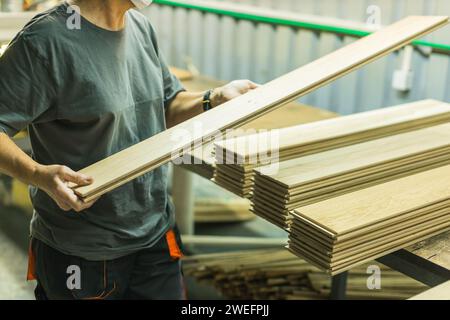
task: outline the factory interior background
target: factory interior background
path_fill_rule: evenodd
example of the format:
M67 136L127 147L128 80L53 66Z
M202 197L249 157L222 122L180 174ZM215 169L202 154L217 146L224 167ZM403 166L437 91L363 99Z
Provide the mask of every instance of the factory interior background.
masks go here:
M183 83L188 89L201 90L236 79L247 79L263 84L355 41L367 30L374 30L410 15L450 15L450 1L444 0L204 0L203 10L168 4L158 0L142 11L156 28L160 47L169 65L186 77ZM187 250L191 255L223 254L213 266L200 268L201 260L188 262L186 276L191 299L249 299L328 299L332 288L330 276L302 262L295 266L296 272L286 266L295 264L293 258L286 257L282 243L288 237L286 232L252 213L248 201L219 186L193 171L171 165L171 193L176 207L178 224L185 237ZM426 99L450 102L450 28L447 26L420 39L425 43L399 50L302 97L295 102L303 111L301 122L310 122L384 108ZM15 179L0 174L0 299L33 299L34 282L25 282L29 229L29 223L33 210L26 185ZM366 289L367 269L369 262L352 270L348 282L348 296L357 299L407 299L428 289L428 286L379 264L385 274L394 280L384 282L383 290L370 290ZM3 51L12 38L34 14L56 5L60 1L18 0L0 0L0 45ZM308 21L308 25L288 25L274 18L267 22L247 16L238 16L205 9L224 2L236 5L250 6L252 10L296 17ZM295 115L279 113L267 127L275 129L280 121L285 127L298 124ZM241 269L229 261L244 258L246 252L261 252L252 263ZM25 130L15 137L15 141L25 152L32 152L28 136ZM287 259L285 268L271 269L271 256L275 259ZM346 27L345 32L335 26L344 20ZM448 253L450 245L448 240L443 250Z

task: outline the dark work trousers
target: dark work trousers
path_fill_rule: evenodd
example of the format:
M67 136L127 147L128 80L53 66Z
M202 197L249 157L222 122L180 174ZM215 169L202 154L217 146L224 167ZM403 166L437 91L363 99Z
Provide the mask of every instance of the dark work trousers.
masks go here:
M98 300L106 299L110 300L119 299L181 300L186 298L181 268L181 244L178 232L171 230L151 248L142 250L136 253L113 260L105 261L89 261L79 257L66 255L36 239L32 239L30 249L33 255L33 265L37 286L35 292L36 299L41 300L50 299L71 300L75 299Z

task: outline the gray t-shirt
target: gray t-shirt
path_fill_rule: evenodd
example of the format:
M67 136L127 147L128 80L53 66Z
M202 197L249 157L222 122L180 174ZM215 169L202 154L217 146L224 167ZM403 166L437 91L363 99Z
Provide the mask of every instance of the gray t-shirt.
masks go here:
M46 165L56 164L65 165L77 171L154 135L166 129L165 112L168 102L183 89L180 83L169 71L159 51L154 31L149 21L139 12L132 10L127 13L125 30L115 32L102 29L82 18L80 30L67 28L66 22L69 16L67 4L63 4L35 17L16 37L0 59L0 130L12 136L22 129L28 127L32 145L34 159L39 163ZM91 208L81 213L62 211L46 193L33 187L30 192L35 210L31 225L31 232L33 236L64 253L79 256L89 260L105 260L114 259L153 246L174 224L174 213L168 194L167 165L144 175L105 195Z

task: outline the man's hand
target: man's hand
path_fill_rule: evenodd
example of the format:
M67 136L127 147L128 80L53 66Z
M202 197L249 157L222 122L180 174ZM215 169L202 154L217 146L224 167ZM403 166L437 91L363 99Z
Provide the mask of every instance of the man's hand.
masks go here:
M215 89L214 90L211 96L211 104L213 108L220 105L235 98L244 94L259 87L260 86L248 80L236 80L222 87Z
M47 193L57 204L62 210L67 211L73 210L79 212L89 208L94 204L96 200L88 203L81 201L72 189L67 186L71 182L81 186L88 185L94 182L92 178L76 172L67 167L58 165L52 165L50 166L39 166L35 172L33 181L36 186Z
M169 104L166 113L166 123L168 128L174 127L174 126L194 117L204 112L203 103L205 92L179 92L176 96ZM210 96L210 103L212 108L216 107L248 92L259 87L260 86L248 80L238 80L213 90Z

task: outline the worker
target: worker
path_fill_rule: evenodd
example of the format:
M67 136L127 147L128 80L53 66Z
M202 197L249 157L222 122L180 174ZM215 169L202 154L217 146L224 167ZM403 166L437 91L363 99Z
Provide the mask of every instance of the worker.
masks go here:
M200 93L186 92L178 80L170 73L159 47L155 32L147 18L134 8L143 8L152 2L147 0L70 0L34 17L11 42L0 60L0 171L30 185L30 194L34 209L31 225L31 238L28 279L37 279L36 299L185 299L180 260L182 252L174 216L174 210L168 194L168 166L160 167L89 203L82 202L68 184L90 185L94 178L76 172L83 168L142 141L162 131L256 88L256 84L248 80L238 80L224 86ZM27 126L34 156L29 157L14 144L10 138Z

